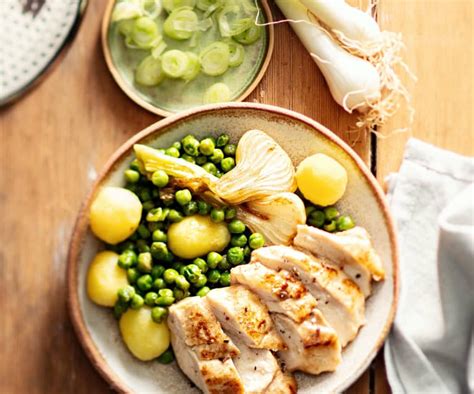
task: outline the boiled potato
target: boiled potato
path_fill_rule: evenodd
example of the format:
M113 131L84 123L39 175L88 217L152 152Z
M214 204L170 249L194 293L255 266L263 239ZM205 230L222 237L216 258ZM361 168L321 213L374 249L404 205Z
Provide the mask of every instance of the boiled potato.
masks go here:
M343 195L346 189L348 179L346 170L341 164L334 159L324 154L319 153L308 157L299 164L296 174L297 184L304 197L316 205L325 206L331 205L337 202Z
M138 226L140 221L142 210L142 206L138 197L133 193L127 189L116 187L103 187L97 195L90 208L90 223L93 233L102 240L110 244L116 244L124 240L134 233Z
M90 264L87 276L87 291L89 296L92 301L99 305L113 307L117 299L117 293L119 289L129 284L128 283L126 272L117 265L119 255L110 251L104 251L98 253Z
M119 324L122 337L129 350L134 356L143 361L151 360L161 355L170 346L170 334L166 322L160 323L155 323L151 317L151 309L148 307L143 307L137 310L129 309L121 316Z
M173 253L179 257L187 259L192 259L206 254L212 251L222 251L228 244L230 240L230 234L225 223L215 223L207 216L194 215L188 217L177 223L172 224L169 228L168 233L168 246Z

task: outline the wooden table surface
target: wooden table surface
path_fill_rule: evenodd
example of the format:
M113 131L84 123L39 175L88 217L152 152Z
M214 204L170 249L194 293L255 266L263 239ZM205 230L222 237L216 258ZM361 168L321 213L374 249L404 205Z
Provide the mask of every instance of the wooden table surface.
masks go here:
M0 236L0 308L2 312L0 338L0 392L5 394L30 393L100 393L110 390L88 361L75 336L66 310L65 265L69 239L77 211L97 172L116 148L136 132L155 121L157 117L136 106L119 89L107 71L100 47L99 31L105 0L91 1L76 39L64 58L43 83L16 103L0 110L0 195L1 213ZM412 132L382 140L363 134L355 143L346 132L355 120L334 103L319 71L288 26L282 23L275 27L276 39L274 56L266 75L249 100L287 107L314 118L351 143L381 181L390 172L398 169L406 139L413 136L463 154L474 155L472 110L473 106L473 2L469 0L379 0L377 5L378 19L383 28L402 32L407 46L407 61L419 79L416 84L410 83L416 115ZM384 393L389 391L380 354L372 366L348 392L354 393ZM406 114L403 110L387 127L388 132L404 124Z

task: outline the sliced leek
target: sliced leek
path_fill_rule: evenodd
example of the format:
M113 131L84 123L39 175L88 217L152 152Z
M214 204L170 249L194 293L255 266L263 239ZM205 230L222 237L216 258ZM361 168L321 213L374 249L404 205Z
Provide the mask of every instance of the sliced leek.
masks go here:
M141 5L141 0L129 0L123 1L117 3L114 8L112 13L111 20L112 22L116 22L135 18L139 17L143 15L143 11Z
M227 70L229 66L229 62L230 54L229 46L225 43L221 42L215 42L204 48L200 55L200 59L203 72L208 75L212 76L216 76L224 74Z
M162 69L161 64L161 59L155 57L151 55L143 59L139 64L135 72L135 81L140 84L144 86L155 86L162 82L165 76Z
M160 42L162 38L159 32L158 27L155 21L148 17L140 17L134 21L133 28L130 35L126 37L126 42L128 46L132 47L136 47L142 49L150 49L156 46Z
M216 83L209 87L206 91L204 95L204 102L208 104L213 103L229 102L231 99L231 92L229 88L226 84L222 83Z
M205 16L207 16L211 14L219 8L224 2L224 0L197 0L196 7L200 10L204 12L205 12Z
M163 27L163 31L167 36L176 40L185 40L191 38L198 29L199 25L198 24L199 22L197 14L193 11L191 7L182 7L174 9L164 22Z
M190 58L188 56L184 51L176 50L170 50L166 52L162 55L161 62L161 66L163 71L168 77L173 78L179 78L185 75L189 67Z
M232 37L238 42L245 45L249 45L254 43L259 39L261 35L262 27L255 25L253 25L253 26L241 33Z
M163 0L163 6L168 13L170 13L176 9L182 7L188 7L192 8L196 5L196 0Z
M245 15L241 6L236 4L226 6L219 12L218 17L218 21L220 32L223 37L232 37L244 32L250 28L254 23L253 19L250 15L245 17L243 16Z
M191 52L186 52L186 54L188 58L188 63L187 67L185 71L181 77L182 78L186 81L190 81L194 79L199 75L201 68L199 57L195 54Z
M243 62L245 55L245 50L243 46L239 44L232 41L228 42L229 48L229 66L234 67L238 67Z
M162 11L162 1L160 0L141 0L142 11L144 15L149 17L153 19L157 18L161 13Z

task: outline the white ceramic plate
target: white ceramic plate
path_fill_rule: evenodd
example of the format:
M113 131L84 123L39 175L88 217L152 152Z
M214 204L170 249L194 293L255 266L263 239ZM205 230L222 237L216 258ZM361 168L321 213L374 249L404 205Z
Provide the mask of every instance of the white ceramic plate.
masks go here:
M342 210L352 215L358 224L366 228L371 235L376 249L382 259L387 275L385 281L374 286L373 293L366 303L366 323L355 340L343 350L343 361L336 371L315 377L300 373L296 374L300 393L329 392L340 392L352 384L369 365L383 343L393 321L398 291L397 276L397 248L394 228L381 189L365 165L345 143L328 130L313 120L288 110L259 104L236 103L202 107L161 120L136 135L119 148L108 162L84 203L78 217L71 242L68 261L68 299L71 316L78 336L92 362L104 377L117 391L141 393L151 392L172 394L198 392L175 364L163 365L156 362L140 362L128 352L120 337L117 323L109 309L98 307L88 299L85 287L86 272L91 259L101 247L88 228L88 210L96 190L103 185L123 186L123 171L132 159L132 145L138 142L157 147L165 147L189 133L200 136L227 132L235 142L247 130L256 128L264 131L274 138L288 153L296 165L304 158L319 151L336 158L347 170L349 181L347 191L340 204Z

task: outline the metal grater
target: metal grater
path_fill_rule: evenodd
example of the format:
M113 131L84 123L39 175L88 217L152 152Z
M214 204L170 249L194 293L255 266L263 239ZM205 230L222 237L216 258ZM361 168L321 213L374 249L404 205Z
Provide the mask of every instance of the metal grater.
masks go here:
M37 79L43 75L75 33L88 0L0 0L0 105L6 104L18 97L32 86Z

